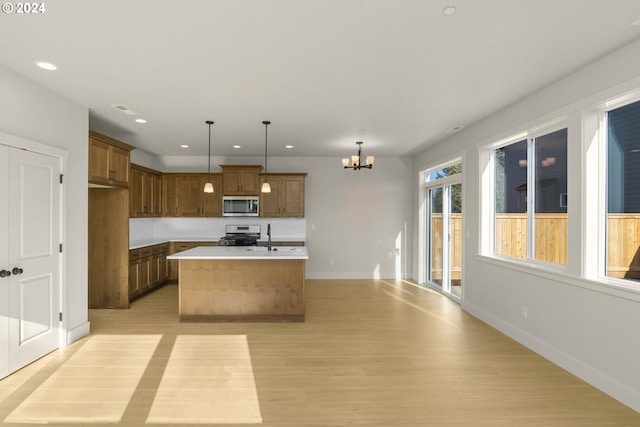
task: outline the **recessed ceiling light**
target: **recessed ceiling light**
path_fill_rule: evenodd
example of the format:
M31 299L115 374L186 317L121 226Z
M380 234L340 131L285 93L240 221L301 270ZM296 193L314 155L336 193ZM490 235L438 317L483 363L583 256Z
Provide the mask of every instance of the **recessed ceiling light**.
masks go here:
M49 71L53 71L57 70L57 66L49 62L43 61L35 61L35 65L42 69Z
M179 148L187 149L185 148L189 148L189 145L183 144L179 146L181 147Z
M450 16L456 13L457 8L453 6L449 6L444 9L443 10L443 14L447 16Z
M148 122L147 121L147 120L140 118L139 118L135 120L135 122L143 124Z
M293 147L293 145L286 145L285 148L288 149L292 149Z
M233 145L233 148L235 149L239 149L242 147L239 145Z

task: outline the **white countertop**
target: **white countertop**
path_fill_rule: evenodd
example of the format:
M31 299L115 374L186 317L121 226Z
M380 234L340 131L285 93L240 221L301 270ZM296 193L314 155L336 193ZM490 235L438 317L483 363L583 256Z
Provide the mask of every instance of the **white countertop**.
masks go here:
M154 238L142 239L130 241L129 245L129 249L137 249L142 247L171 242L191 242L195 241L200 242L218 242L220 238L198 238L189 237L185 238L173 238L169 239L165 238ZM287 242L305 242L305 238L288 238L284 237L282 238L273 238L272 241ZM268 239L262 238L257 241L260 243L266 243Z
M292 246L281 246L273 247L273 251L268 251L266 247L218 246L202 246L191 249L168 256L167 259L174 259L178 260L183 259L308 259L308 252L306 247Z

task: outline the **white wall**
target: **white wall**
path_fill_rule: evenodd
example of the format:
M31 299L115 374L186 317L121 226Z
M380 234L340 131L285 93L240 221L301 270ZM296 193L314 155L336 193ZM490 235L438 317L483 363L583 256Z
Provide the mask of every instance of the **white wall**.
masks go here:
M410 270L413 213L411 207L412 192L411 179L412 166L410 158L391 158L377 157L374 169L357 171L342 169L340 157L286 157L269 157L269 172L308 172L305 185L305 236L310 255L307 267L307 278L405 278ZM147 155L134 156L134 161L146 162L140 164L165 172L206 172L206 164L201 157L170 157L154 158ZM212 158L212 172L221 172L218 164L263 164L263 158L239 157L235 158Z
M588 176L581 163L581 112L613 97L640 88L640 41L637 41L472 126L420 154L414 161L414 177L426 166L464 153L464 187L463 212L467 236L464 249L464 289L463 308L636 410L640 411L640 344L638 329L640 323L640 287L635 291L613 289L579 278L583 267L581 257L583 205L581 176ZM478 146L513 134L561 115L567 115L569 124L569 151L573 156L569 161L569 192L570 196L569 219L569 265L567 271L560 273L542 272L534 267L519 266L479 256L480 216L480 162ZM418 179L414 178L414 212L418 210ZM521 306L528 306L528 318L521 317ZM416 254L413 265L414 274L417 278L418 263Z
M0 131L4 133L66 150L68 154L66 176L67 212L67 235L64 244L66 251L66 272L65 321L68 342L77 339L89 332L87 304L87 209L88 123L88 109L81 106L0 65Z

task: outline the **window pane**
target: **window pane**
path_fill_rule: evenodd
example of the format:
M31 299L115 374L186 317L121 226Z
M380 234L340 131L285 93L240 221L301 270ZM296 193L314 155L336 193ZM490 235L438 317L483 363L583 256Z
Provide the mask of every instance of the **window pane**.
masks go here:
M446 177L461 173L462 169L462 163L456 163L456 164L438 169L431 172L426 176L426 182L430 182Z
M607 159L607 193L608 201L606 250L607 256L607 276L635 280L640 280L640 123L640 101L611 111L607 115L608 122Z
M450 221L449 225L450 243L449 266L450 292L460 298L462 297L462 246L463 242L462 219L461 200L462 184L454 184L449 187L450 199Z
M523 140L516 143L495 150L495 184L495 243L494 254L526 259L527 253L527 140Z
M430 263L429 280L433 283L442 286L443 272L443 244L444 234L443 211L443 192L441 187L429 189L430 209L429 215L431 236L430 237L431 246L430 251Z
M567 128L534 139L535 160L535 180L534 259L566 265L567 261Z

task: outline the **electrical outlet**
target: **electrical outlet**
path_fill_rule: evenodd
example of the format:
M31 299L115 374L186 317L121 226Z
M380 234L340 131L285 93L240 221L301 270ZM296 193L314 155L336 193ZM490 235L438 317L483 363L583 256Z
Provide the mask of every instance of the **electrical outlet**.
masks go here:
M521 309L521 315L523 318L527 318L528 316L528 308L526 306L522 306Z

